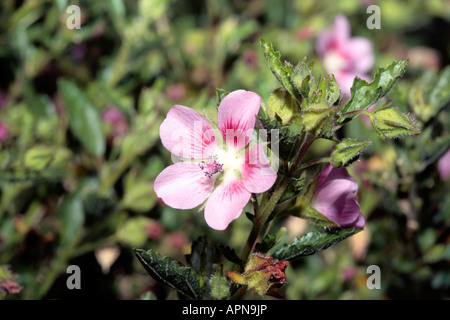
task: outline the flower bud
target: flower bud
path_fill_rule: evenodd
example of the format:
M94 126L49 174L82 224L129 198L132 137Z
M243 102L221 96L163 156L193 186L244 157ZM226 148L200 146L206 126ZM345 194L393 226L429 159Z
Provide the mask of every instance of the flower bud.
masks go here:
M396 108L388 107L389 103L375 109L371 116L371 122L377 133L384 142L388 138L394 138L399 137L405 135L416 135L420 133L420 130L415 127L413 123L406 115L402 113Z

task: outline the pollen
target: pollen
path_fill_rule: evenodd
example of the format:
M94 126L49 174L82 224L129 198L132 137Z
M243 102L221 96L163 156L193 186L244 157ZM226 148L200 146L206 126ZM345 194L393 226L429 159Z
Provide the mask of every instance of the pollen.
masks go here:
M200 168L208 178L212 178L213 174L220 173L224 174L223 165L224 164L219 163L218 158L217 160L217 155L213 155L215 156L210 156L208 157L208 161L204 161L204 160L199 163Z

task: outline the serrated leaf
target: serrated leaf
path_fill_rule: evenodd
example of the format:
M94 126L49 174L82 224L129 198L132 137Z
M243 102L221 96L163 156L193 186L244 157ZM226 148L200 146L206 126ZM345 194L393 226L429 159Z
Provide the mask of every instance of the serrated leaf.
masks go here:
M293 242L282 247L273 254L273 257L280 260L291 260L306 256L311 255L323 250L359 232L361 230L350 226L350 228L332 229L332 230L317 232L310 232L305 235L295 238Z
M272 129L277 130L278 135L278 139L279 147L278 145L279 157L284 160L289 161L294 155L294 150L297 150L299 144L301 143L303 134L302 127L296 124L292 124L288 126L282 126L280 122L275 119L262 118L258 118L262 126L267 129L269 134L268 141L272 141L272 137L270 135Z
M330 157L330 163L336 168L347 166L354 162L360 155L364 149L368 147L372 143L370 140L366 141L362 141L351 139L343 139L334 147Z
M273 45L262 38L260 41L264 56L271 71L277 79L293 97L297 97L299 95L295 93L295 89L290 81L290 77L293 72L293 67L289 64L283 65L281 61L281 56L280 52L274 50Z
M277 121L283 125L285 125L290 121L294 115L299 113L300 109L298 104L295 98L290 94L282 86L272 92L268 99L267 110L267 115L271 118L279 117L281 121Z
M214 249L207 239L208 238L204 237L200 237L192 243L191 249L191 253L186 257L189 264L197 273L201 273L208 277L212 274L212 266L214 262L215 254Z
M356 77L351 88L351 98L343 108L342 107L341 113L345 113L360 110L365 110L375 103L379 99L386 95L389 91L403 75L409 60L402 60L400 61L395 61L385 68L380 67L375 74L373 81L369 83L362 79ZM355 115L348 115L344 117L341 117L339 121L342 122L347 118L353 117Z
M70 129L74 135L88 151L97 156L103 155L106 147L104 135L102 129L102 121L98 110L94 107L85 94L77 85L70 81L65 79L60 79L58 82L58 87L63 99L68 115Z
M242 267L244 266L245 262L240 259L234 249L233 249L228 246L221 244L217 244L217 249L220 253L224 255L226 259Z
M134 249L135 254L148 273L155 279L162 282L172 288L177 290L182 294L192 299L201 299L203 294L196 272L189 266L184 266L179 262L168 257L164 257L157 252L150 250L146 251L142 249Z

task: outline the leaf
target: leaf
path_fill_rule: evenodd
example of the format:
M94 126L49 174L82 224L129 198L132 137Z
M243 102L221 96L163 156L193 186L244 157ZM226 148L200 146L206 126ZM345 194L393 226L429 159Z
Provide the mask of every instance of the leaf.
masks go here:
M211 278L209 282L210 291L210 295L214 298L219 300L226 299L229 295L230 288L225 277L224 277L220 271L217 271Z
M349 165L359 158L360 154L372 143L370 140L365 141L361 141L347 138L341 141L334 147L330 157L330 163L336 168L344 167Z
M343 108L342 107L341 113L345 113L360 110L364 110L371 106L379 99L386 95L389 91L403 75L407 66L408 60L403 60L399 61L395 61L385 68L380 67L375 74L373 81L369 83L362 79L356 77L351 88L351 98ZM347 118L355 116L353 115L347 115L340 118L339 122L343 122Z
M188 262L197 273L201 273L208 277L213 273L212 267L214 262L215 254L214 249L209 242L206 237L202 236L192 243L191 254L186 257Z
M228 246L221 244L217 244L217 249L220 253L224 255L226 259L242 267L244 266L245 262L240 259L234 249L233 249Z
M70 243L75 240L81 229L83 225L85 220L85 216L81 194L79 191L65 196L65 197L60 209L60 213L62 220L61 239L62 243Z
M267 111L267 115L273 119L277 114L281 119L282 125L285 125L290 121L292 117L300 112L299 106L295 98L291 95L282 87L280 87L271 93L268 99Z
M288 64L283 65L281 61L281 56L280 52L274 50L273 45L262 38L260 41L264 56L271 71L275 76L278 80L293 97L298 97L292 84L290 80L290 77L293 72L292 66Z
M229 92L223 89L219 88L217 88L216 91L217 103L217 107L218 107L220 103L226 95L228 95Z
M280 260L291 260L314 254L331 246L359 232L361 230L350 226L349 228L333 229L327 231L317 232L310 232L307 234L300 237L296 237L293 242L282 247L273 254L273 257Z
M150 218L143 216L135 216L137 217L132 217L128 219L125 223L118 228L116 234L117 239L122 243L127 244L133 246L139 246L144 244L147 240L149 236L145 228L152 224L152 220Z
M195 271L190 266L184 266L179 262L168 257L164 257L157 252L150 250L146 251L142 249L134 249L135 254L148 273L156 280L160 281L184 295L192 299L201 299L203 294Z
M97 109L92 104L87 97L84 92L79 89L77 85L70 81L65 79L58 80L58 87L63 99L69 118L69 125L71 130L74 135L90 153L99 156L103 154L105 150L105 140L102 128L102 123L100 115Z

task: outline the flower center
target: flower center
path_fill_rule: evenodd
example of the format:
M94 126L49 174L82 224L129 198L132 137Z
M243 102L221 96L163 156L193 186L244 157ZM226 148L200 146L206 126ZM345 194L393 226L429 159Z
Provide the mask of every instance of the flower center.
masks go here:
M347 62L345 58L339 52L335 50L332 50L326 54L323 62L324 66L328 73L332 74L336 74L340 71L345 70L347 66Z
M223 168L223 164L219 163L217 156L217 155L212 156L211 154L208 158L208 161L202 161L198 164L200 168L208 178L210 178L215 174L219 172L223 174L224 172Z

